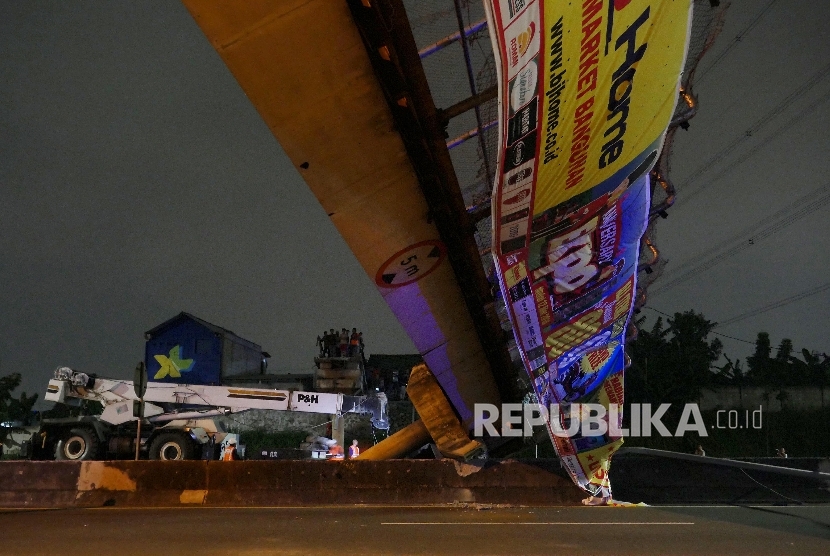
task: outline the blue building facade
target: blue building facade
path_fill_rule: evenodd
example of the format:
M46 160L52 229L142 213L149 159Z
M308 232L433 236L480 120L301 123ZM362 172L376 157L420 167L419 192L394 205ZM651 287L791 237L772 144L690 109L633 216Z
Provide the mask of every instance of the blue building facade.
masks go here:
M258 345L238 336L231 331L209 323L188 313L183 312L175 317L146 332L145 361L149 381L183 384L218 385L224 384L225 379L243 375L264 374L269 354Z

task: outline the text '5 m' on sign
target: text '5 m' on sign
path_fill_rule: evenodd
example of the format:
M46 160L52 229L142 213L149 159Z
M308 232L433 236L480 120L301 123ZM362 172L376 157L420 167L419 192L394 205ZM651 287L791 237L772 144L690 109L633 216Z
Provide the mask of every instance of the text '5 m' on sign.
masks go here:
M385 288L397 288L413 283L425 277L437 268L446 257L446 247L438 240L426 240L412 245L401 250L392 256L381 266L376 275L375 281L378 286Z

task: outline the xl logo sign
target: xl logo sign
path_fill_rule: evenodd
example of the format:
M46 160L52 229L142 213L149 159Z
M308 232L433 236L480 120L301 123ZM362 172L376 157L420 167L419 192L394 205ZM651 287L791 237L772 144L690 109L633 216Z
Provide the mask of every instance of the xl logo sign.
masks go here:
M302 394L298 394L298 402L311 403L315 403L315 404L319 402L319 396L317 395Z

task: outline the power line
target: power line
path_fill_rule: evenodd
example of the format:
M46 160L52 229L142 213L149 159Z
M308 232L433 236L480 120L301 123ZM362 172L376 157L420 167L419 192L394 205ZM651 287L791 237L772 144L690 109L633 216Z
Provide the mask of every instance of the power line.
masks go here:
M676 209L685 205L720 179L733 172L744 162L756 154L770 143L783 137L783 133L798 123L815 110L819 106L830 100L830 93L825 93L809 105L776 129L768 134L763 140L740 156L730 164L714 175L699 187L693 190L690 194L681 196L672 208ZM687 183L686 187L692 184Z
M719 336L727 338L741 342L754 345L755 342L750 341L717 332L711 330L710 333ZM674 317L662 311L655 309L651 307L645 306L644 308L655 312L670 318ZM721 324L716 322L715 326L719 326Z
M719 326L726 326L773 310L790 304L823 292L830 289L830 282L821 285L792 296L782 299L761 307L746 312L719 323Z
M694 80L699 84L707 73L716 66L750 33L763 17L776 2L778 0L771 0L751 22L738 33L730 44L715 58L713 62L706 67Z
M677 286L716 266L725 260L734 256L752 247L757 243L775 234L815 212L819 210L830 203L830 191L821 196L810 200L808 205L802 207L792 214L788 214L764 227L745 240L720 253L715 253L672 280L668 281L649 291L649 296L656 296ZM768 222L770 218L766 217L756 224L756 228L762 222ZM804 204L806 198L802 198L799 203ZM828 183L821 189L826 189L830 184Z
M751 341L749 341L724 334L718 332L712 331L711 332L712 334L727 338L741 342L753 345L757 342ZM715 325L715 326L719 326L719 323Z
M669 275L678 273L700 261L705 255L711 256L715 253L727 247L737 241L746 241L771 221L783 218L793 211L802 206L813 202L821 195L826 192L830 191L830 181L822 186L808 193L781 209L770 215L766 215L756 222L748 227L741 230L735 234L713 246L698 252L685 262L671 268L667 268L663 275Z
M758 132L774 118L782 112L794 101L812 89L830 72L830 62L820 70L798 88L787 96L781 102L751 125L744 134L735 139L723 149L700 165L685 179L687 186L701 175L705 173L728 156L745 141Z
M830 193L818 199L809 206L803 208L797 212L770 225L724 252L719 254L715 253L680 276L655 288L651 293L655 294L669 289L715 266L721 262L753 246L758 242L784 229L830 203Z
M670 318L674 316L662 311L656 309L652 307L646 306L643 308L653 311L662 315Z

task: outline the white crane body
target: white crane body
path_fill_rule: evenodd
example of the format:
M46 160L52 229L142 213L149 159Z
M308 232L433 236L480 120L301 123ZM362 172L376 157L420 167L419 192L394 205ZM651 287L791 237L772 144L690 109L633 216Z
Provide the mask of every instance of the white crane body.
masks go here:
M42 451L46 449L47 439L54 443L56 459L97 459L104 451L100 446L109 445L108 452L122 451L129 438L121 432L125 425L138 425L139 420L146 425L147 438L141 438L141 448L148 448L150 459L191 459L196 449L185 444L184 436L197 445L214 441L220 429L211 418L255 409L328 414L338 416L347 413L370 414L373 427L387 430L389 426L386 411L386 397L382 392L372 396L353 396L336 393L324 393L229 386L217 386L148 382L143 396L138 397L133 381L97 377L65 367L59 367L50 381L45 396L45 400L75 406L83 400L100 402L104 409L100 416L59 420L41 425ZM180 436L179 448L168 453L181 457L165 458L164 449L154 439L162 435L171 444L174 432ZM143 412L133 410L143 402Z

